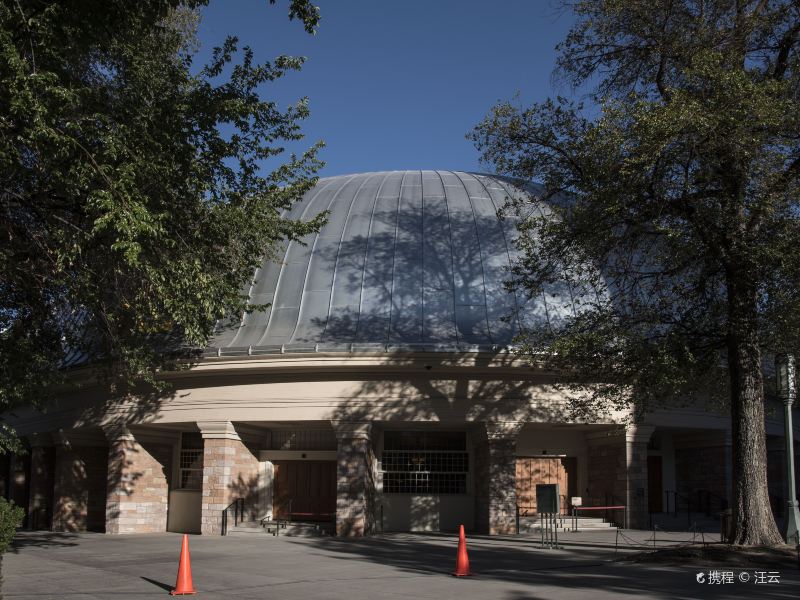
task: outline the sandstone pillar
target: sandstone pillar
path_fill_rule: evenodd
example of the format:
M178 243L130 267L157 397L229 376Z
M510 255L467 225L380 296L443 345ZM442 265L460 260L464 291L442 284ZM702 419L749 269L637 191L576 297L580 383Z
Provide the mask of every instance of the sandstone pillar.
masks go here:
M645 529L649 527L648 484L647 446L655 427L647 425L639 425L627 428L625 435L626 463L627 476L626 481L626 490L627 520L626 527L630 528Z
M158 446L150 449L159 456L154 456L128 428L117 427L105 431L109 443L107 485L106 516L106 533L116 534L137 533L156 533L166 531L169 493L167 477L167 472L171 465L172 448L168 445L162 445L165 450L158 452Z
M234 500L242 499L249 519L256 514L258 503L259 461L256 452L251 451L242 440L230 421L206 421L197 423L204 441L203 466L203 483L201 507L201 534L220 535L222 530L222 513ZM232 514L228 523L229 527L233 526Z
M371 441L371 424L334 421L332 424L336 432L338 442L337 463L336 534L342 536L362 536L375 532L375 484L373 467L374 457Z
M476 526L478 530L492 535L516 533L516 444L518 435L523 423L519 422L485 422L485 432L479 430L475 450L476 511Z

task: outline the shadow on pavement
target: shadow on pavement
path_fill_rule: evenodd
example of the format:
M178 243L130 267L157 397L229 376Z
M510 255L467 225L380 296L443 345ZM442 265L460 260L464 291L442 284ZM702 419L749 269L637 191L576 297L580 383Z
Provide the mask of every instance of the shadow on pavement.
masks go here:
M77 546L79 542L79 537L75 534L68 533L40 532L18 532L8 550L17 554L20 550L28 548L47 548L70 547Z
M173 586L156 580L151 579L147 577L141 577L141 579L158 587L166 591L170 592L173 590Z
M752 584L737 583L725 586L700 585L695 580L695 572L710 570L702 565L669 566L665 565L623 565L613 563L613 545L564 548L557 550L545 550L538 547L539 541L534 539L501 543L476 535L468 545L470 566L476 578L483 581L489 579L521 585L555 588L561 591L590 594L593 590L617 594L634 594L653 599L676 599L749 597L755 594L761 598L798 598L799 571L782 570L782 584L756 587ZM408 573L449 575L455 565L457 545L454 536L403 535L399 537L389 534L360 539L348 538L320 538L306 552L347 560L353 559L394 567ZM507 600L550 600L550 594L539 595L535 588L530 593L508 589ZM452 537L452 545L446 542Z

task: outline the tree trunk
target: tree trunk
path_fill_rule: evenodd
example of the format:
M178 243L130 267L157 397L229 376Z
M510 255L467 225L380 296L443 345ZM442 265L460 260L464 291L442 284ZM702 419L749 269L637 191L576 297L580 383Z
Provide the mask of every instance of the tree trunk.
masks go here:
M770 546L782 543L782 538L779 532L770 506L767 482L767 463L763 382L760 351L757 332L757 291L754 284L756 277L750 278L745 273L728 271L728 337L727 341L731 391L733 486L732 526L728 541L733 544Z

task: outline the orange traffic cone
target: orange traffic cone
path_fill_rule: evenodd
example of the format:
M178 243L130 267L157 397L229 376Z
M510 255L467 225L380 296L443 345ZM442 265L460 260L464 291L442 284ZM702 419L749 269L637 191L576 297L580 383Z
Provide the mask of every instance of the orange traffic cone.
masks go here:
M464 526L460 524L459 535L456 570L452 574L453 576L460 577L473 575L471 574L469 566L469 562L466 545Z
M197 593L193 587L190 560L188 535L184 533L183 538L176 584L175 589L170 592L171 595L185 595Z

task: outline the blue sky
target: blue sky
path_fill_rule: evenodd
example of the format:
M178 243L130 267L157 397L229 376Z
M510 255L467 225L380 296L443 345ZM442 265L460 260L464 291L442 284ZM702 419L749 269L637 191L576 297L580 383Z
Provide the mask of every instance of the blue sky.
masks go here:
M284 106L303 96L309 96L312 115L303 126L307 137L302 147L322 138L328 144L321 156L327 163L320 176L377 170L434 168L475 171L481 169L478 153L465 136L498 100L511 99L517 91L525 104L567 91L550 83L556 56L554 46L566 36L572 15L560 13L549 0L316 0L323 16L316 36L308 36L299 24L286 19L288 0L271 7L266 0L214 0L205 8L198 33L202 46L198 59L203 62L228 33L238 36L242 44L251 46L260 61L282 54L305 56L309 59L302 71L294 73L264 89L264 96Z

